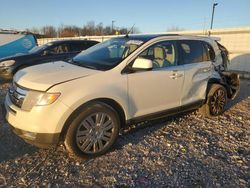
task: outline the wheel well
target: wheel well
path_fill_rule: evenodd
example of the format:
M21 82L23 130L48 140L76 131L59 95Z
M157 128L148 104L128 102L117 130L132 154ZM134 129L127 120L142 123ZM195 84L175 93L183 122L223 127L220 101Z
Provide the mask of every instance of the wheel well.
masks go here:
M116 110L119 116L121 123L121 127L125 126L126 121L125 114L125 113L122 107L119 103L112 99L106 98L102 98L98 99L92 101L94 102L102 102L110 106L115 110Z
M89 101L88 102L81 105L76 109L73 112L68 118L65 123L61 132L60 139L63 140L64 140L64 137L69 126L71 121L77 116L78 112L92 103L99 102L104 103L110 106L115 110L116 110L118 115L119 115L120 122L121 124L121 128L125 126L126 122L125 113L123 109L119 103L112 99L106 98L100 98L96 99Z
M208 82L206 92L206 98L205 102L207 99L207 95L210 89L213 84L219 84L223 86L223 88L224 86L227 92L227 95L229 95L229 90L227 89L229 89L223 81L219 79L215 78L211 78Z

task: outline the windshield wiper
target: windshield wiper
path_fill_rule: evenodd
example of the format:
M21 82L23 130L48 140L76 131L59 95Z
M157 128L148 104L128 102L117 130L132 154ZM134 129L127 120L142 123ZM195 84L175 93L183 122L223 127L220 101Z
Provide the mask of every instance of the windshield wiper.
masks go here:
M68 63L76 65L79 65L79 62L72 60L74 59L70 59L69 58Z
M93 66L87 65L83 63L81 63L77 61L74 61L73 59L69 61L70 63L75 65L87 68L96 70L97 68Z
M97 68L93 66L82 64L79 65L79 66L91 69L97 70Z

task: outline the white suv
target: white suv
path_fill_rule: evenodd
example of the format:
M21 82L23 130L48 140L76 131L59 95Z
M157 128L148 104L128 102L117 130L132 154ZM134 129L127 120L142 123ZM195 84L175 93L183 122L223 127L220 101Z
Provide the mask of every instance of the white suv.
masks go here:
M205 37L170 35L129 35L122 37L117 37L99 44L79 54L69 62L54 62L30 67L19 71L14 77L13 84L6 97L5 106L7 111L6 118L12 127L15 133L29 143L42 147L64 143L69 152L81 157L94 157L105 153L113 145L119 134L119 130L127 124L153 119L186 111L200 108L201 113L206 116L214 116L219 115L223 112L227 99L233 99L239 90L239 80L238 75L225 71L227 60L222 58L225 53L217 42L211 38Z

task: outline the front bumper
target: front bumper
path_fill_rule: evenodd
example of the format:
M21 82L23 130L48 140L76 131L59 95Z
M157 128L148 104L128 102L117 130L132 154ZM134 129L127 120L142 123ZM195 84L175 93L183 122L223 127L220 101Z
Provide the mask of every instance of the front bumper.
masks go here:
M6 80L9 80L13 78L13 72L11 68L12 67L0 67L0 77Z
M6 118L7 122L10 124L12 129L14 133L23 139L28 143L43 148L47 148L51 146L57 145L60 141L60 134L67 117L69 117L66 114L71 112L68 107L65 106L62 102L58 101L50 105L46 106L39 106L33 107L31 111L25 111L14 105L10 100L8 93L5 100Z
M38 147L41 148L47 148L55 146L59 143L60 138L60 134L58 133L53 134L45 133L36 133L30 132L15 128L14 127L10 125L10 126L15 134L21 138L26 142L33 145Z

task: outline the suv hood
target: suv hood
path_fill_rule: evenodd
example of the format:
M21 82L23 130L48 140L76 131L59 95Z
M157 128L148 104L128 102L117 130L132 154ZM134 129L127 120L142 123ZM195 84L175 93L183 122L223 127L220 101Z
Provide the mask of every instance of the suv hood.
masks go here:
M46 91L49 87L53 86L53 85L69 81L90 75L100 72L101 71L84 68L76 65L71 64L61 61L56 61L58 62L47 63L26 68L22 69L16 73L13 79L17 84L26 88L36 90L42 91Z

